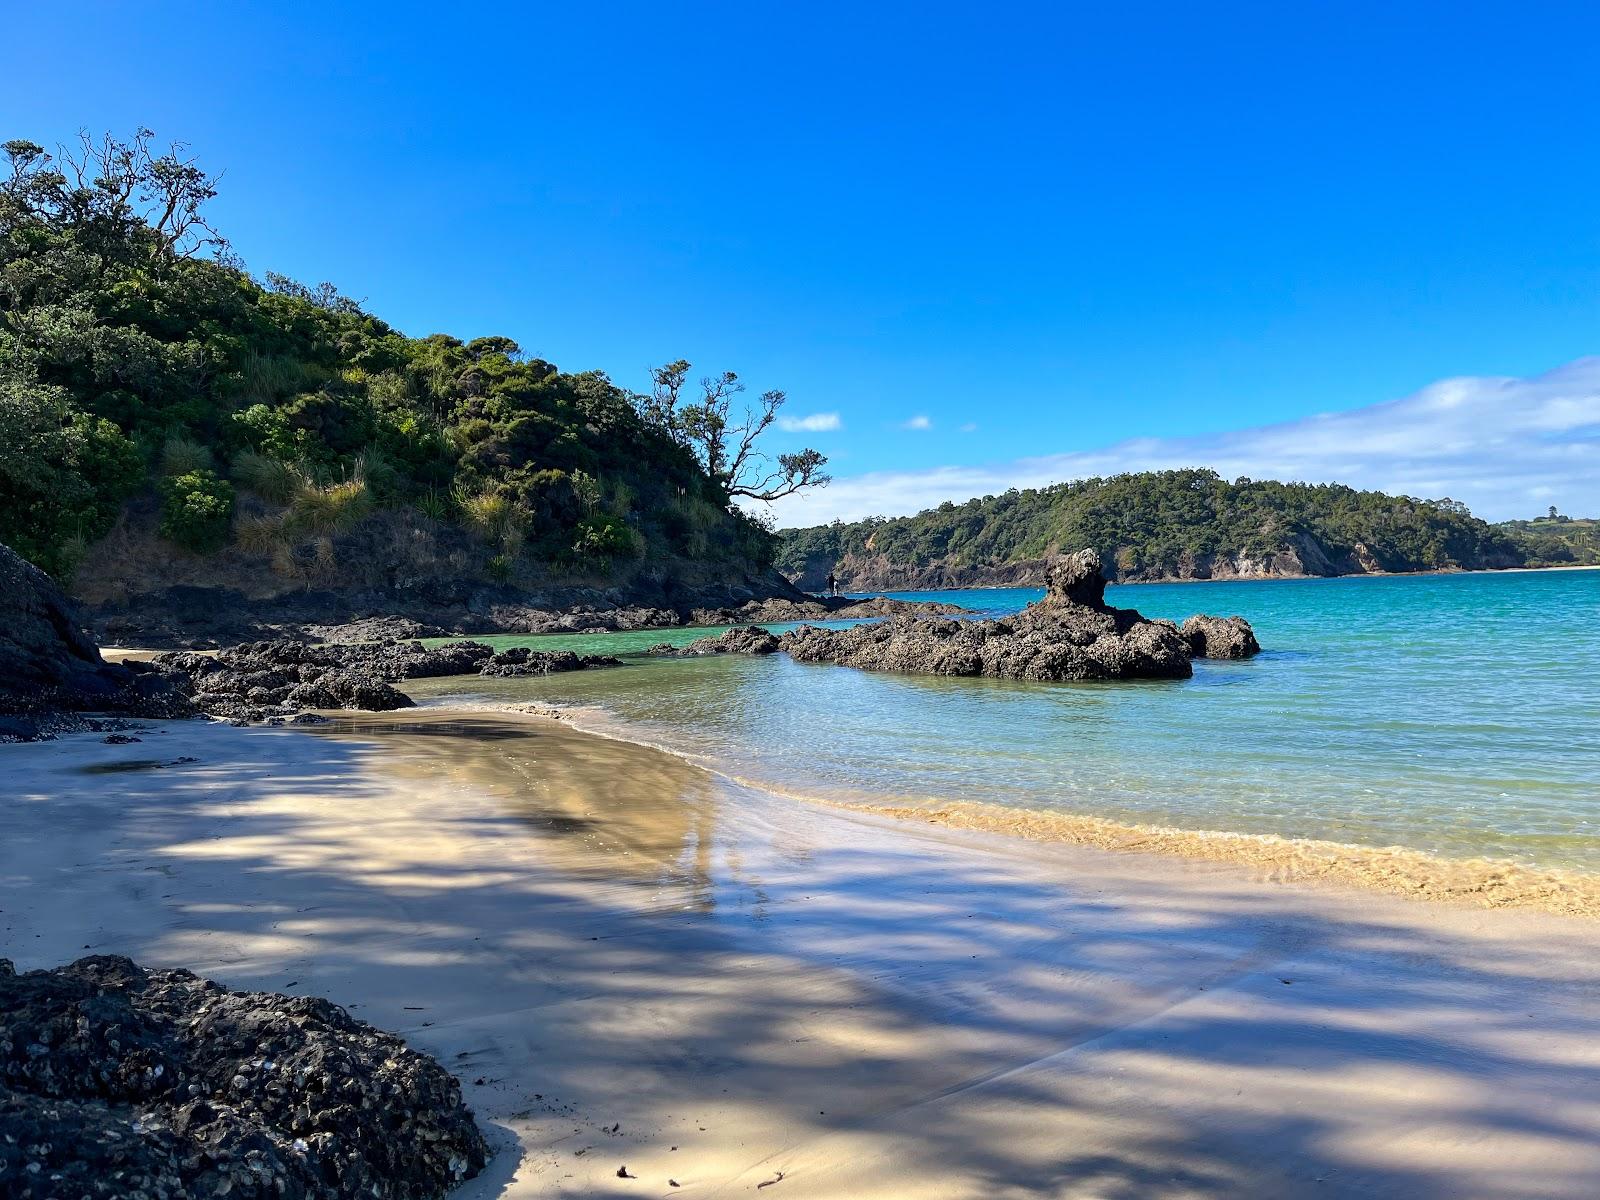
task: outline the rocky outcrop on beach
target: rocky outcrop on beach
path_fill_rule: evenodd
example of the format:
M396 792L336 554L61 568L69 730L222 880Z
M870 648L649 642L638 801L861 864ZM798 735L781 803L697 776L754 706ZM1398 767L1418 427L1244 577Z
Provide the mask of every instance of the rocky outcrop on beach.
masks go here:
M731 629L720 635L702 637L682 646L675 646L670 643L660 643L648 649L648 654L659 657L695 657L724 654L768 655L777 652L782 646L780 639L769 631L754 625Z
M121 665L106 663L83 625L77 609L50 577L8 548L0 544L0 741L29 740L95 724L81 716L89 713L144 717L187 716L191 710L183 696L161 679L141 676Z
M1097 553L1085 551L1052 559L1045 571L1047 595L1014 616L999 619L970 621L902 617L833 631L806 625L782 636L781 646L797 661L834 663L866 669L955 676L981 676L1035 680L1095 680L1149 678L1185 678L1192 674L1190 643L1171 622L1147 620L1135 610L1110 607L1104 603L1105 579Z
M415 706L413 700L393 685L408 679L473 674L492 676L546 675L566 671L622 665L616 657L514 647L498 653L484 642L460 641L429 648L416 641L342 645L313 645L286 639L246 643L216 652L188 651L167 653L130 667L165 679L202 714L242 723L276 722L311 709L387 711Z
M384 643L450 636L450 630L399 616L376 616L342 624L321 626L311 625L305 627L304 633L314 641L336 644Z
M582 655L569 651L540 651L525 647L514 647L494 655L480 670L480 675L505 677L528 676L540 676L601 667L622 666L621 660L613 656L601 655Z
M168 681L188 698L195 709L207 715L247 723L292 716L308 709L348 709L387 711L414 706L412 700L393 687L384 675L396 669L386 646L362 661L352 647L319 647L286 640L242 644L213 654L192 651L162 654L144 665L144 669Z
M1241 616L1223 617L1198 614L1185 619L1179 630L1194 656L1215 659L1244 659L1259 653L1261 648L1250 625Z
M227 1196L250 1200L387 1197L393 1200L435 1200L483 1168L489 1152L453 1077L432 1060L320 998L237 992L182 970L146 970L124 957L93 956L53 970L16 973L11 962L0 958L0 1191L19 1200Z

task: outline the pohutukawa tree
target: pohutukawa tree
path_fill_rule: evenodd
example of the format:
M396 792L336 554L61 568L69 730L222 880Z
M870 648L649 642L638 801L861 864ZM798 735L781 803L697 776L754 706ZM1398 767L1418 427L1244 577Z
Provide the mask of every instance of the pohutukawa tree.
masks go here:
M201 169L182 143L174 143L162 154L153 149L154 132L140 127L126 142L108 134L97 140L81 131L77 147L58 147L58 157L51 156L39 145L19 138L3 145L11 169L10 179L0 179L0 190L10 205L84 229L98 226L107 243L122 242L142 232L166 258L190 258L205 250L225 248L225 242L212 227L201 208L216 195L217 177Z
M692 364L681 359L651 370L652 392L634 397L635 407L642 418L694 453L707 473L722 486L730 501L743 497L769 503L807 488L824 486L831 478L822 470L828 459L813 447L772 456L759 449L756 442L773 425L787 395L777 389L762 393L754 406L745 406L737 417L732 412L735 399L746 390L734 371L701 378L698 399L685 398L684 391Z

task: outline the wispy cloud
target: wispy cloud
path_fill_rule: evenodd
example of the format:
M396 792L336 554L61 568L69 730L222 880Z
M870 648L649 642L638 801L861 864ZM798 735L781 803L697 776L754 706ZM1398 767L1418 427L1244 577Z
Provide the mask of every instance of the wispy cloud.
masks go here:
M836 412L824 412L795 417L791 416L780 416L777 420L778 429L790 432L825 432L838 430L843 427L840 415Z
M978 427L977 422L966 422L959 427L961 433L971 433L977 431Z
M900 427L906 430L923 431L931 429L933 425L932 421L926 414L918 414L903 422Z
M1533 378L1463 377L1440 381L1408 397L1347 411L1236 431L1188 437L1131 439L1099 450L1025 458L998 464L938 467L922 471L873 473L839 479L827 488L787 499L776 508L784 526L912 513L939 503L1095 475L1190 466L1210 467L1224 476L1331 482L1429 498L1453 497L1489 520L1536 515L1552 502L1573 515L1600 515L1600 357L1587 357Z

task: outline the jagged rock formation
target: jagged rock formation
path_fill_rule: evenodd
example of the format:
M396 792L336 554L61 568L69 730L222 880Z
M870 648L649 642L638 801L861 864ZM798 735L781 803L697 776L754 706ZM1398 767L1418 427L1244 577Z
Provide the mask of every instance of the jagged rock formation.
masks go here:
M191 711L183 696L159 679L141 676L123 666L106 663L81 623L77 609L47 575L8 548L0 544L0 741L28 740L84 724L68 714L103 713L152 717L183 716Z
M1223 618L1204 614L1198 614L1185 619L1179 631L1195 656L1216 659L1244 659L1259 653L1261 648L1250 625L1240 616Z
M977 621L901 618L839 630L803 626L781 637L782 646L798 662L828 662L868 669L957 676L982 676L1037 680L1096 680L1142 678L1185 678L1192 674L1192 647L1172 622L1147 620L1134 610L1113 608L1104 603L1105 580L1097 554L1088 550L1051 560L1046 569L1047 596L1010 618ZM1242 618L1232 618L1249 631Z
M728 630L720 635L700 638L680 647L667 643L660 643L647 650L651 656L666 657L696 657L731 653L754 655L765 655L774 653L781 649L780 638L759 626L747 626Z
M480 670L480 675L509 677L520 676L539 676L600 667L622 666L621 660L613 656L601 655L580 655L570 651L540 651L525 647L514 647L494 655Z
M434 1200L483 1168L489 1152L453 1077L430 1059L321 998L235 992L182 970L146 970L123 957L93 956L57 969L16 974L11 961L0 959L0 1191L17 1199L229 1196L249 1200L388 1197L392 1200Z
M213 654L191 651L161 654L146 664L132 664L170 682L201 713L239 722L279 721L307 709L346 709L386 711L415 706L412 700L392 684L407 679L477 673L492 676L544 675L564 671L622 664L612 656L584 656L565 651L545 652L519 646L497 653L487 644L466 640L428 649L419 642L313 645L282 639L242 644Z
M168 653L152 659L146 668L167 680L188 697L195 709L208 715L240 722L254 722L291 716L305 709L352 709L387 711L414 706L412 701L383 678L376 657L358 667L349 665L355 647L318 647L284 640L243 644L211 655L195 652Z

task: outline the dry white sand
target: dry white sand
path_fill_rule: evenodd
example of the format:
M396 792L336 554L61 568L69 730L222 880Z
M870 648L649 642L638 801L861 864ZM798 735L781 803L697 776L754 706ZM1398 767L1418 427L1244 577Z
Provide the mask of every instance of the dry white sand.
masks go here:
M419 715L358 720L356 735L171 723L117 748L88 735L0 750L0 951L25 969L104 951L193 969L239 987L324 994L436 1056L458 1074L501 1153L462 1196L1062 1197L1303 1196L1591 1198L1600 1194L1600 964L1596 923L1526 911L1486 911L1262 882L1240 867L1005 838L811 806L735 786L667 756L530 718ZM142 761L172 764L125 770L85 770Z

